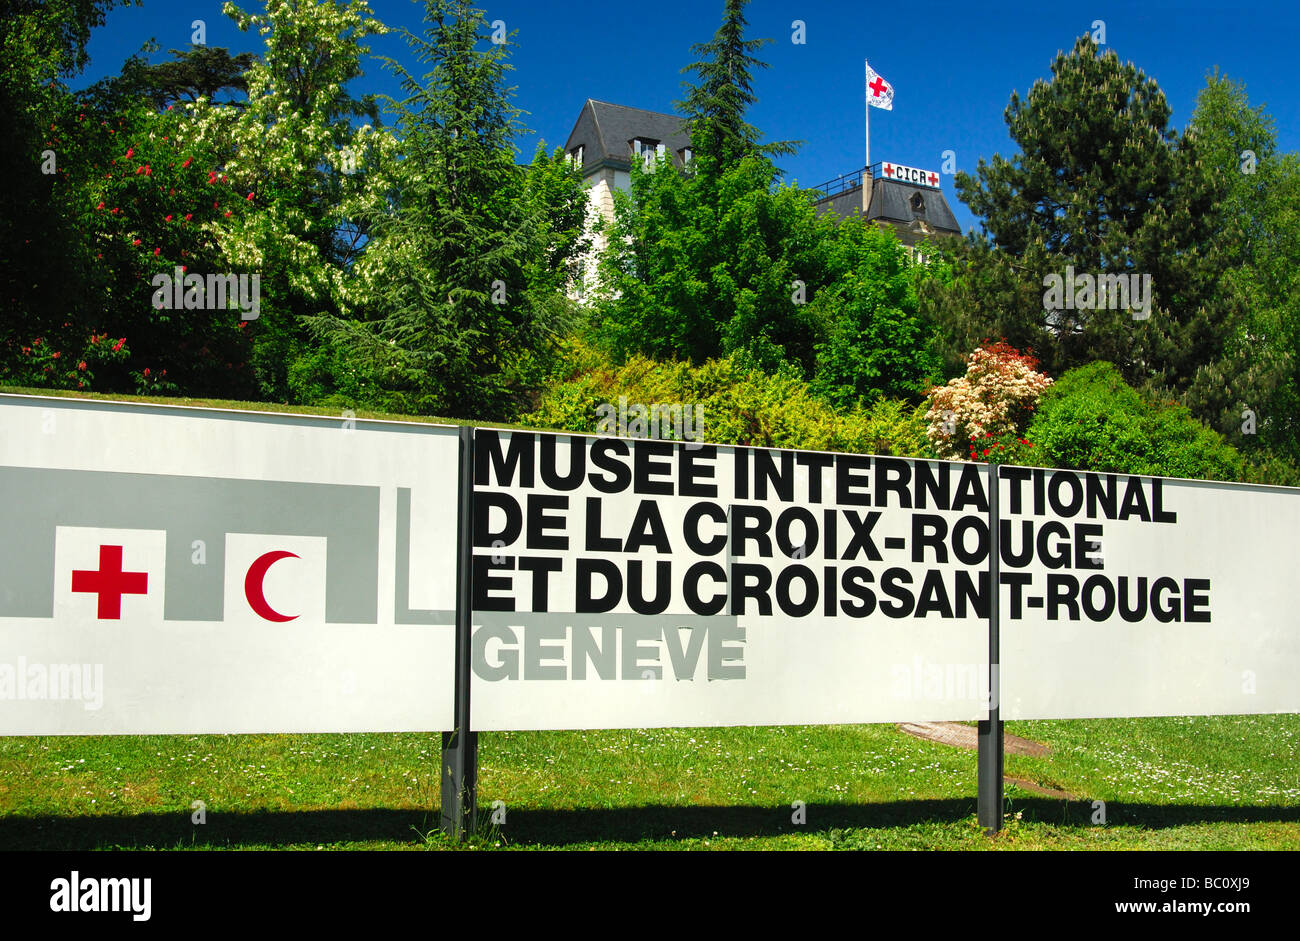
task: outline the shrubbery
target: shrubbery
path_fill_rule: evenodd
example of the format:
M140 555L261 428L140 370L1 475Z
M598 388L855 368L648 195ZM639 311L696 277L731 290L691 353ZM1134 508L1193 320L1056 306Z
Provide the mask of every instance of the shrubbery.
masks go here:
M926 414L928 437L939 457L955 459L993 457L985 452L991 447L1006 451L1006 446L1027 447L1022 436L1041 394L1053 381L1035 369L1038 361L1001 341L978 348L968 356L966 374L931 390Z
M1042 397L1028 435L1039 447L1038 461L1049 466L1098 471L1200 479L1241 480L1249 476L1241 454L1179 404L1149 402L1125 382L1115 366L1103 361L1067 371Z
M703 409L702 438L708 442L924 457L933 456L926 439L923 409L895 399L882 399L869 408L836 409L815 394L793 369L770 374L738 353L695 366L680 362L659 363L637 355L618 366L591 346L574 343L565 358L565 371L548 386L534 410L519 419L527 425L578 432L598 431L597 407L607 402L617 407L621 396L629 403L694 405Z

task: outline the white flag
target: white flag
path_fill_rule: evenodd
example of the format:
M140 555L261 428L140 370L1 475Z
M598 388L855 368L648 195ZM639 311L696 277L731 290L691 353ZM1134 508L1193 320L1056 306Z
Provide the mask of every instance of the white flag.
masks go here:
M892 110L894 91L893 87L872 69L867 62L866 67L866 89L867 101L869 105L886 110Z

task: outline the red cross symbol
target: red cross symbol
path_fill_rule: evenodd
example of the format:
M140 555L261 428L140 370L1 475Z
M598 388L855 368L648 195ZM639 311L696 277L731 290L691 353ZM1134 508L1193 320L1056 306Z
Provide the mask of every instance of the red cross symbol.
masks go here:
M895 171L891 164L886 163L884 166L884 172L886 176L892 177Z
M887 86L878 75L868 87L873 91L873 97L881 97L883 94Z
M939 179L937 175L931 172L928 178L929 184L936 187Z
M100 545L99 571L74 570L72 574L72 592L96 593L98 597L97 617L101 620L109 619L118 620L121 616L121 600L123 594L146 594L148 575L142 572L122 572L123 550L121 546Z

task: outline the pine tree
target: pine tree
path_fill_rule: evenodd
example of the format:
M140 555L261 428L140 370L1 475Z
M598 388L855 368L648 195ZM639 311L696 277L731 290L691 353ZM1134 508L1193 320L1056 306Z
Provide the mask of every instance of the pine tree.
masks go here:
M682 73L695 72L699 78L695 84L684 83L689 93L676 107L686 116L691 131L694 156L720 174L748 155L793 155L799 142L786 141L760 145L760 131L745 120L747 108L758 101L753 91L752 70L770 67L752 54L773 40L769 38L750 40L744 38L747 23L743 13L748 0L725 0L723 21L711 42L693 44L691 51L702 58L682 69Z
M1121 64L1114 52L1101 53L1088 34L1053 62L1051 82L1037 81L1024 100L1013 92L1005 117L1020 154L980 162L976 176L957 174L958 193L980 218L989 246L967 245L970 275L1007 287L992 297L972 288L960 265L956 288L939 307L947 334L970 337L1000 323L1019 324L1017 342L1036 347L1054 372L1096 359L1115 361L1128 381L1185 392L1200 367L1219 358L1235 313L1216 285L1224 264L1217 241L1220 189L1202 159L1194 134L1180 135L1169 127L1171 109L1156 83L1130 63ZM1150 275L1153 295L1149 319L1134 319L1131 310L1102 307L1048 311L1043 278L1051 273L1064 276L1068 265L1077 273ZM1044 303L1005 311L998 304L1024 304L1026 294L1041 297Z

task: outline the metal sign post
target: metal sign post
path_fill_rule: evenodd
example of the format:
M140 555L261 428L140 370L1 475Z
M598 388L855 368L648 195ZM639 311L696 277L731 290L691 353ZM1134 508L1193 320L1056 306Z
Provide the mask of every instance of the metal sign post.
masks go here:
M472 517L474 485L474 428L466 426L460 428L460 457L457 529L456 634L456 660L454 705L455 729L442 734L441 809L441 831L454 839L462 840L477 828L477 733L470 729L473 538Z
M999 465L993 462L990 466L988 508L989 530L989 712L987 720L978 722L977 781L977 814L979 823L990 836L1002 827L1004 742L1003 723L1000 718L999 664L1000 660L1000 576Z

